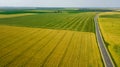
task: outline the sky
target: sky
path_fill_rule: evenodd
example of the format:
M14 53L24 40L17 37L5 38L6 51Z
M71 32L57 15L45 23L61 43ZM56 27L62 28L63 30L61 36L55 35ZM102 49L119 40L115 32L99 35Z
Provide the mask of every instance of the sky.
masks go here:
M0 7L120 7L120 0L0 0Z

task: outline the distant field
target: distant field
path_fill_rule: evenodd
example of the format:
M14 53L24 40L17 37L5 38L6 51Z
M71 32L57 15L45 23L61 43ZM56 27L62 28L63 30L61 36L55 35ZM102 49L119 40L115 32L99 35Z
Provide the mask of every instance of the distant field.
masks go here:
M100 17L105 18L120 18L120 12L104 12L106 13L102 13L101 12Z
M41 13L39 12L44 13L52 13L56 11L50 10L26 10L27 12L31 12L32 14L32 12L37 13Z
M40 28L57 29L70 30L77 31L90 32L94 32L94 21L93 19L96 13L92 12L87 12L83 13L76 13L78 14L70 13L42 13L29 16L16 17L12 18L5 18L0 19L0 24L6 25L21 26L25 27L25 26L29 27ZM1 15L2 18L2 16L4 17L4 15Z
M26 13L24 14L14 14L8 15L4 14L0 14L0 19L5 18L11 18L18 17L27 16L34 15L36 14ZM1 23L1 22L0 21L0 23Z
M4 12L2 11L0 11L0 12Z
M0 25L0 67L4 67L2 66L9 67L47 67L59 67L57 66L64 67L101 67L103 66L102 62L98 48L96 41L95 35L94 33L86 32L69 31L65 30L54 30L50 29L32 28L22 27L6 26Z
M117 66L120 67L120 12L110 12L106 13L103 13L100 15L99 22L102 33L105 40L108 44L107 45L110 52Z

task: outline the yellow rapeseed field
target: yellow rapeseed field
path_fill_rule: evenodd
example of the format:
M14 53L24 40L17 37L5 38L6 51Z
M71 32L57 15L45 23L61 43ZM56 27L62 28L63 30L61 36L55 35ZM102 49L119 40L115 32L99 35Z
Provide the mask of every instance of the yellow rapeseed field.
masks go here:
M119 16L120 16L120 12L109 12L105 13L101 13L100 16L108 15L108 17L100 17L99 20L100 29L101 29L103 36L107 44L106 44L110 52L110 53L112 56L116 65L119 67L120 65L120 17L117 17L118 16L114 16L114 15L118 15L119 13ZM110 18L109 15L112 15ZM115 17L112 17L113 16Z
M61 30L44 29L40 28L32 28L22 27L6 26L0 25L0 67L38 67L76 67L103 67L103 65L98 47L96 42L96 38L94 33L84 32L73 31Z

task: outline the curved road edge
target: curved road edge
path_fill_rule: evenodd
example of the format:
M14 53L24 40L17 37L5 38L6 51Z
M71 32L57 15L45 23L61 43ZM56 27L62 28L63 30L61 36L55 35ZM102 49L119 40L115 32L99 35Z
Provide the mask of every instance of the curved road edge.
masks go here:
M115 66L108 51L103 40L102 36L101 35L100 28L98 22L98 13L94 18L95 26L96 36L99 48L100 52L102 56L102 57L105 67L115 67Z

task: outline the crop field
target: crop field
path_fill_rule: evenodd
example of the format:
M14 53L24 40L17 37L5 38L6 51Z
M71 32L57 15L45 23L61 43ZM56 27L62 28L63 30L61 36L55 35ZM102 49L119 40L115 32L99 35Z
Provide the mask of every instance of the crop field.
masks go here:
M105 41L106 41L107 45L108 48L115 62L118 67L120 66L120 12L108 12L106 13L101 13L100 15L99 22L102 33Z
M0 12L4 12L2 11L0 11Z
M16 17L27 16L33 15L35 14L26 13L24 14L14 14L10 15L4 14L0 14L0 19L5 18L12 18Z
M53 30L49 29L33 28L20 27L6 26L0 26L0 63L0 67L7 66L7 67L11 67L15 66L16 67L20 66L31 67L37 67L41 66L46 67L58 67L56 66L64 67L68 67L66 66L73 67L73 66L78 67L80 66L85 67L91 66L93 67L102 66L102 62L101 59L97 45L94 33L86 32L69 31L65 30Z
M93 20L96 13L91 12L87 12L85 13L74 14L68 13L43 13L37 14L33 15L35 14L28 16L18 17L10 18L6 18L0 19L0 24L10 25L17 26L21 26L25 27L24 26L37 28L41 28L56 29L70 30L77 31L90 32L94 32L94 20Z
M102 67L104 66L103 63L100 52L99 51L95 35L94 18L94 17L96 13L92 12L86 12L82 13L42 13L36 14L38 13L32 14L27 14L25 13L21 16L17 14L15 16L17 17L9 17L0 18L0 67ZM10 14L6 16L11 16L15 14ZM0 15L1 17L7 14L2 14L4 15Z

